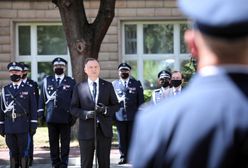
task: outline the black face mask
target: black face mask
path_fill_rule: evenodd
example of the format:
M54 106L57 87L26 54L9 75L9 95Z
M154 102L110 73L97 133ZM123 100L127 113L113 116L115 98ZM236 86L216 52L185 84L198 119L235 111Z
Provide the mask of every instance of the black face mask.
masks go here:
M14 74L10 76L10 80L14 82L17 82L21 80L21 75L18 75Z
M164 87L165 88L169 86L170 85L169 81L164 78L161 78L160 81L160 86Z
M55 70L55 74L60 75L64 73L64 69L62 68L56 68Z
M27 74L23 74L22 79L25 79L27 76Z
M172 86L177 87L181 85L182 84L182 80L171 80L171 82Z
M127 79L129 77L129 73L121 73L121 78L123 79Z

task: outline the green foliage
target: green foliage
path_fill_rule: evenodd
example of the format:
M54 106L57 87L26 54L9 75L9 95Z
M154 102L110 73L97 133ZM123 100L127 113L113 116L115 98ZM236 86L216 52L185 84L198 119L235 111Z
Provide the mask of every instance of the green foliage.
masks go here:
M188 62L184 65L182 69L182 73L184 76L185 82L188 82L192 76L196 71L196 65L195 61L191 58L192 59L188 60Z
M145 102L147 102L151 100L152 94L152 90L147 90L149 89L145 90L144 91L144 98Z

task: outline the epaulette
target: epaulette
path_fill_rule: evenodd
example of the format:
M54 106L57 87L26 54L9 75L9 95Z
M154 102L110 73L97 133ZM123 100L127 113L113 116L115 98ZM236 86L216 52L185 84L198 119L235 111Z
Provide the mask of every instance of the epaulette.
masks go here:
M160 92L160 89L156 89L156 90L153 91L155 92Z

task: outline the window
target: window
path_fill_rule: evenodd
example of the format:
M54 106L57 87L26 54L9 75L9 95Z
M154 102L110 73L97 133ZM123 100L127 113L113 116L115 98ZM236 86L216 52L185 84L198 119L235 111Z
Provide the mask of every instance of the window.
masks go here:
M71 76L72 72L71 71L71 67L70 58L68 50L65 36L62 25L58 23L47 23L37 24L31 23L33 24L16 24L16 60L22 62L29 63L31 70L31 75L32 79L40 83L43 78L47 75L53 74L52 67L51 63L54 58L58 57L62 57L68 61L67 74Z
M184 65L189 61L190 55L187 51L184 42L183 35L185 31L189 26L186 22L123 22L122 26L123 32L122 55L123 61L129 63L132 67L132 76L140 80L146 89L153 89L157 87L157 76L158 72L164 69L171 70L181 70Z

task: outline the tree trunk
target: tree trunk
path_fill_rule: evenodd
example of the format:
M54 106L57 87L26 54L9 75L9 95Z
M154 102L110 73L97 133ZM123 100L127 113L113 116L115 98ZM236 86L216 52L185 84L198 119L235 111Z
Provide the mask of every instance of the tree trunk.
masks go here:
M52 0L53 3L56 4L59 9L64 29L68 45L71 58L73 76L77 82L79 82L86 77L85 76L83 69L84 60L88 57L90 57L98 59L98 55L102 41L114 17L115 5L116 0L103 0L95 1L100 3L99 11L93 23L90 24L87 19L84 6L84 0Z
M84 60L89 57L93 58L98 59L98 55L102 41L114 17L115 5L116 0L99 0L100 5L98 13L93 23L90 24L87 19L84 6L84 0L52 0L53 3L56 4L59 9L66 37L71 59L73 76L77 83L81 81L86 78L84 71ZM78 121L72 129L72 137L76 137L77 132L78 128Z

